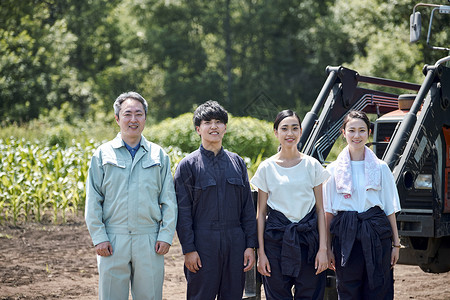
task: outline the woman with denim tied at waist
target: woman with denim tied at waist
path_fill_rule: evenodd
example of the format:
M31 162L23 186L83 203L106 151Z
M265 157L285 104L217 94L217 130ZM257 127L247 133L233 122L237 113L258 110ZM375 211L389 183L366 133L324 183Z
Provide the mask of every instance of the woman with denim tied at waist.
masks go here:
M370 121L364 112L352 111L345 117L342 128L342 133L348 144L339 155L336 161L330 164L327 168L331 175L329 179L324 185L324 205L326 213L328 240L328 254L330 267L336 271L338 299L393 299L393 273L392 269L398 260L400 244L396 222L395 212L401 211L398 194L392 173L386 163L378 159L371 149L365 146L370 133Z
M323 299L326 280L326 275L323 271L327 269L328 265L326 243L326 233L322 194L322 183L330 176L317 160L298 151L297 147L301 134L301 121L297 114L289 109L279 112L274 122L274 132L280 143L280 151L260 164L251 182L258 190L258 210L257 215L259 252L258 270L262 275L267 299ZM294 286L294 295L291 293Z

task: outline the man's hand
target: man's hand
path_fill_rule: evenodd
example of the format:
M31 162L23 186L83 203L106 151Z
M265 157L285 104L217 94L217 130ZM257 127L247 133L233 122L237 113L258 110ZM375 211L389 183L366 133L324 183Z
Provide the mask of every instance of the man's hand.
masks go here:
M103 257L109 256L113 254L113 251L112 246L108 240L107 242L103 242L96 245L95 247L96 253L100 256L105 256Z
M188 269L190 271L193 273L197 273L197 272L202 266L202 264L199 256L197 251L193 251L185 254L185 265Z
M170 248L170 244L167 243L162 241L157 241L155 246L155 250L157 254L163 255L167 254Z
M255 254L253 248L247 248L244 252L244 272L251 270L255 263Z

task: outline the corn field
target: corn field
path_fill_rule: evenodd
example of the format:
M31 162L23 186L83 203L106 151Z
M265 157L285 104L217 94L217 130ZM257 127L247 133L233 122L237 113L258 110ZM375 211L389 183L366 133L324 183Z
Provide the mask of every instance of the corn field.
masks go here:
M0 223L11 223L15 225L19 222L42 222L44 215L50 215L52 223L66 222L67 213L75 216L84 213L85 197L86 193L85 187L88 171L88 164L93 153L99 144L89 140L83 144L77 143L70 147L63 148L56 146L50 147L44 146L21 139L10 138L5 140L0 139ZM171 159L173 173L179 161L185 156L178 148L170 147L166 149Z
M41 222L44 214L50 213L53 222L66 222L66 213L78 214L83 212L85 200L85 184L87 176L88 162L96 147L92 142L88 142L84 145L78 144L66 148L41 146L27 141L10 138L5 140L0 140L0 223L30 222L29 221Z

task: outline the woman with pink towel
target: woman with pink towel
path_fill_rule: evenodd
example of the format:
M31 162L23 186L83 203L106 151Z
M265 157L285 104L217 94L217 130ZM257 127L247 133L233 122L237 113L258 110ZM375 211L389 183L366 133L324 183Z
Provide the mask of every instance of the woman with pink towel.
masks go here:
M339 155L336 161L330 164L327 168L331 175L323 187L328 237L327 242L329 265L336 272L338 296L340 300L345 299L393 299L393 268L398 260L400 244L396 222L395 213L401 210L398 194L392 173L386 163L377 158L373 151L365 146L370 133L370 121L364 112L352 111L345 117L342 128L342 133L348 144Z

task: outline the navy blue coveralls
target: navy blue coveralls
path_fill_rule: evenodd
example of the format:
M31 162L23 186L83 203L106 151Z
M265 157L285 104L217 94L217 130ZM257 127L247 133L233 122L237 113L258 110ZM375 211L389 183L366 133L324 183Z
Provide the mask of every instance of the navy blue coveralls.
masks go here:
M271 277L264 277L264 284L267 299L282 300L287 299L292 300L293 298L291 290L294 285L294 299L323 299L326 282L326 271L315 276L315 259L319 246L319 237L316 211L314 207L303 219L298 222L293 223L282 213L268 207L268 215L265 227L264 238L264 242L265 252L268 258L271 268Z
M256 217L245 162L236 154L222 149L216 156L211 152L201 147L183 159L177 168L175 175L175 186L179 211L178 215L177 232L184 254L194 251L198 251L203 267L196 273L192 273L185 267L185 274L187 281L187 299L212 300L218 295L218 299L241 299L245 282L243 268L245 248L257 248Z
M330 225L331 234L334 235L332 242L333 252L335 256L336 265L337 285L339 299L367 299L382 300L393 299L393 271L391 267L392 237L392 230L389 220L383 211L377 205L362 213L358 213L355 211L341 211L333 219Z

